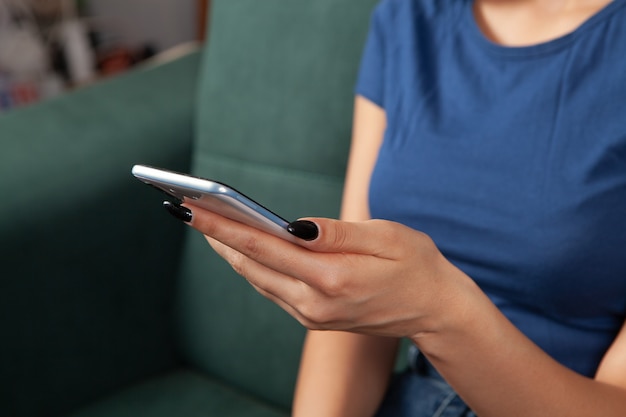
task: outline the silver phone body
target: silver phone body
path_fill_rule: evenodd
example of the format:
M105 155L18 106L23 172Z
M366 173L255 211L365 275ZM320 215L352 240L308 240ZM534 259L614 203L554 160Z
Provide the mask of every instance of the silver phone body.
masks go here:
M132 169L132 174L141 181L157 188L180 201L206 209L238 222L246 224L286 240L294 242L295 238L287 229L289 222L227 185L219 182L161 169L144 165L135 165Z

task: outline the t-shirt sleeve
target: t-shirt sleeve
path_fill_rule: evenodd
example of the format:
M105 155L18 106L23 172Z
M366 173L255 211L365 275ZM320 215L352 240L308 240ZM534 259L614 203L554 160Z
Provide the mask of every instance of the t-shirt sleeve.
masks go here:
M384 88L385 80L384 73L385 65L384 54L385 50L384 33L384 24L381 12L381 4L373 12L362 58L356 84L355 93L368 99L384 109Z

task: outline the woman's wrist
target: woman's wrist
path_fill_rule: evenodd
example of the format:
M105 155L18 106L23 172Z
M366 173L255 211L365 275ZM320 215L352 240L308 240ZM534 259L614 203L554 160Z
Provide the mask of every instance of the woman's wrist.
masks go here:
M438 357L445 354L451 343L455 344L473 336L485 322L489 320L489 315L483 313L491 307L495 308L487 297L472 279L448 261L442 257L441 265L439 269L440 273L436 278L440 284L439 294L433 295L431 312L427 318L421 320L419 329L410 339L427 356Z

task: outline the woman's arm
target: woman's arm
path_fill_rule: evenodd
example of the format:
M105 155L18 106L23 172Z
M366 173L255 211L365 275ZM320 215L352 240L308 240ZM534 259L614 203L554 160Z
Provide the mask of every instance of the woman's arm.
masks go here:
M626 388L626 322L622 328L618 336L604 357L600 365L595 377L596 380L607 383Z
M318 226L319 236L314 241L299 241L297 245L193 206L191 225L211 237L211 245L221 255L262 294L279 305L309 329L346 331L373 336L409 337L476 413L482 417L624 417L626 413L626 385L623 380L626 334L620 334L608 352L599 370L597 379L586 378L559 364L524 335L506 318L470 278L445 259L428 236L399 224L385 221L347 222L319 218L311 219ZM362 395L353 405L373 408L356 410L363 413L372 412L376 405L365 391L348 385L349 390L339 392L335 399L351 401ZM330 404L317 397L316 407ZM382 386L379 390L371 391L371 395L382 393Z
M294 401L293 412L294 417L372 416L384 394L397 350L397 339L338 332L309 331L305 343ZM353 132L353 137L344 191L341 218L347 221L360 221L369 219L368 198L369 181L383 136L386 123L384 111L376 105L357 95L355 102Z
M296 244L191 205L189 224L208 236L212 246L223 257L263 295L276 303L309 329L353 332L369 336L359 340L370 342L327 344L313 358L306 349L296 411L314 411L316 415L371 415L381 398L392 361L389 345L379 351L382 361L364 361L373 351L361 348L368 346L372 348L384 337L410 337L467 403L482 417L622 417L626 416L626 384L623 376L626 372L626 331L622 331L602 362L596 379L586 378L559 364L524 335L506 318L470 278L447 260L428 236L395 222L375 220L353 222L319 218L308 219L318 227L318 237L310 241L300 240ZM319 371L311 365L314 361L330 364ZM312 380L305 373L318 376L318 385L308 385ZM330 380L336 381L334 385L323 385ZM324 379L325 374L336 378ZM343 364L339 371L333 367Z
M624 372L624 333L620 334L608 352L596 379L586 378L559 364L524 335L508 320L469 277L444 258L428 236L397 223L378 220L351 222L320 218L309 219L318 227L318 237L310 241L301 240L296 245L274 236L191 205L191 225L207 235L214 249L222 256L263 295L276 303L309 329L346 331L373 336L408 337L413 341L468 404L482 417L624 417L626 413L626 387L621 376Z
M375 413L384 395L393 366L397 347L397 339L342 332L327 332L310 330L307 335L295 395L292 416L297 417L319 416L338 417L370 417Z
M465 288L450 299L450 322L439 321L435 331L427 334L416 335L413 339L437 369L480 417L539 417L543 416L562 417L626 417L626 324L604 358L595 379L586 378L559 364L525 336L497 309L477 286L467 281Z

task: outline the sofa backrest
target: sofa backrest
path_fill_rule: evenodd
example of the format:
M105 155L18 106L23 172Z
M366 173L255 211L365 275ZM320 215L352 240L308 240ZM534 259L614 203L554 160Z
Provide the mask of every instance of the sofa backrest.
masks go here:
M211 29L201 74L193 169L196 174L228 183L291 221L304 216L337 217L350 138L354 83L371 13L375 0L213 0ZM304 330L295 320L258 294L224 262L216 257L199 233L191 233L187 239L179 298L182 348L187 360L196 367L277 405L289 408Z

